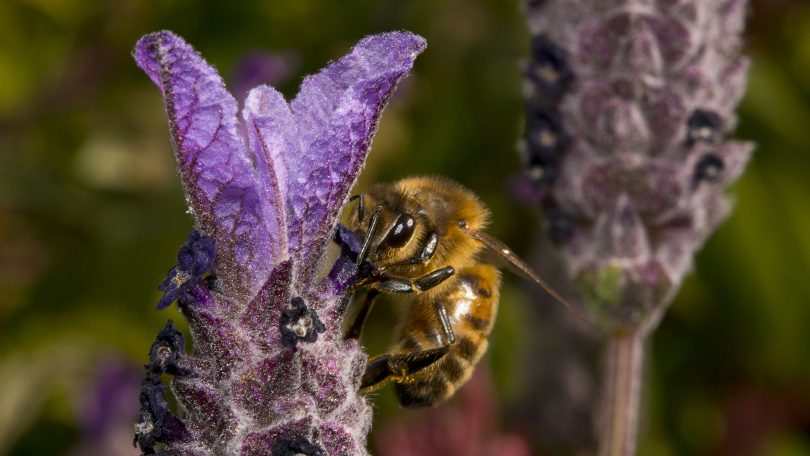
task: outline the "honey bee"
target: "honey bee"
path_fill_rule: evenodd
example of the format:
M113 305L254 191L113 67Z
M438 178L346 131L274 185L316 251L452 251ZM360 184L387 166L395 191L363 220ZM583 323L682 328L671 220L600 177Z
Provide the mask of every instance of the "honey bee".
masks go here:
M489 250L551 293L555 298L571 307L505 245L483 231L489 223L489 211L474 193L446 177L410 177L391 184L377 184L363 194L352 197L358 201L349 209L347 225L339 228L336 241L346 247L346 229L355 236L358 275L355 286L369 288L365 300L360 302L355 315L346 322L344 338L357 339L379 293L412 295L412 300L395 331L393 344L388 353L370 358L361 382L361 392L371 392L390 382L394 382L398 402L405 407L431 406L447 399L468 380L475 366L487 350L487 339L496 318L501 280L499 270L493 265L484 263L481 254Z

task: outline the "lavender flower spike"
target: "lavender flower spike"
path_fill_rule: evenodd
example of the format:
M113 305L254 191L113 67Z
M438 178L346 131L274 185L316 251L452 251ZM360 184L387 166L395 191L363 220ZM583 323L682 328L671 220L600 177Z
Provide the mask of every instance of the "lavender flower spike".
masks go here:
M144 36L135 46L134 58L163 94L176 159L196 228L178 255L178 262L160 288L166 293L158 306L164 307L176 300L193 333L194 353L185 353L182 335L169 323L160 333L151 351L141 396L141 415L136 427L136 440L143 453L183 456L222 455L363 455L371 417L370 407L356 391L367 359L355 341L344 341L339 330L353 264L341 257L327 278L317 277L317 270L336 225L338 215L365 160L382 111L397 83L406 76L426 41L409 32L393 32L363 38L350 53L304 81L297 97L289 105L278 91L268 86L255 87L247 96L240 120L237 116L237 104L214 69L178 36L166 31ZM174 376L170 386L184 414L178 419L168 408L160 378L163 373ZM200 279L210 269L208 280Z
M748 61L739 54L746 2L741 0L682 0L671 2L614 1L600 5L582 0L548 0L528 6L528 20L535 38L526 77L532 90L524 158L530 172L537 176L557 175L555 179L538 181L552 236L558 242L571 271L586 293L587 302L599 323L609 331L640 327L646 333L655 326L665 305L669 303L688 272L694 254L730 211L721 191L740 175L751 153L751 143L724 140L736 123L734 110L744 91ZM541 118L559 119L554 124L537 122Z
M683 0L661 1L619 0L600 2L585 0L534 0L527 3L527 17L533 36L532 57L525 70L530 94L524 157L529 175L536 181L538 201L543 208L550 236L560 247L569 270L579 285L591 316L611 339L609 371L631 383L608 385L609 393L625 398L627 407L635 407L638 397L637 377L626 369L639 371L643 339L654 329L690 269L694 255L731 209L722 191L740 175L751 154L752 144L726 139L737 123L734 111L744 91L748 62L740 51L746 0ZM626 435L605 445L601 454L632 454L634 435ZM618 427L633 434L635 413L625 413L629 421Z

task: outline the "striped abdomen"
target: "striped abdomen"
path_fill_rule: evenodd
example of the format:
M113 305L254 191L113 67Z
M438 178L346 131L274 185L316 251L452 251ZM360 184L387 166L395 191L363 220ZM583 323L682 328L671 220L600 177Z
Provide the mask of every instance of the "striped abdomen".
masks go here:
M494 266L480 264L461 269L454 278L450 289L438 298L429 293L418 295L409 309L393 349L392 353L408 353L442 346L444 340L440 323L434 309L434 299L439 299L446 309L455 339L447 354L433 365L396 384L395 388L400 404L405 407L418 407L434 405L448 398L469 379L477 363L486 351L488 344L487 338L494 323L499 298L500 274Z

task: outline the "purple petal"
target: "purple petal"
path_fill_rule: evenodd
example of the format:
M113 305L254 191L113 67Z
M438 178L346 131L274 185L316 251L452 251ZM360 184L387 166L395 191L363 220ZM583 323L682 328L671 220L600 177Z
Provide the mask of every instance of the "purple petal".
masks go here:
M230 389L234 402L244 410L248 416L258 421L270 421L286 415L297 403L301 379L301 356L296 356L294 351L281 351L276 354L251 365L240 374L231 384Z
M340 456L347 456L361 454L363 451L349 432L347 432L347 427L345 423L331 422L326 422L321 424L318 434L318 438L323 445L326 454Z
M278 317L281 311L290 301L290 292L289 285L291 281L291 274L292 266L289 260L278 265L271 273L266 283L253 299L244 309L240 317L240 324L251 333L252 339L258 348L263 351L274 351L280 342L280 338L278 322Z
M271 246L275 266L288 258L285 210L289 187L285 160L300 156L300 143L295 120L286 101L278 91L268 86L259 86L250 91L242 113L259 179L262 184L259 189L263 201L267 201L269 210L268 219L270 231L276 241Z
M192 423L194 430L201 433L204 441L209 444L217 440L226 441L231 438L236 426L237 417L229 407L226 398L218 388L201 379L184 378L172 380L172 390L178 402L189 415L197 418L198 422Z
M167 276L158 287L159 290L164 292L157 305L155 310L161 310L167 308L185 292L187 291L191 284L185 279L180 277L181 271L174 265L167 274Z
M300 155L286 157L289 183L289 206L288 233L291 253L304 259L297 272L299 277L313 270L326 245L325 240L334 227L337 215L363 164L381 113L397 82L408 73L415 58L426 46L425 39L407 32L392 32L368 37L360 41L350 54L331 64L319 73L305 79L298 95L291 103L291 108L297 122L301 143Z
M134 56L138 64L161 90L164 99L177 161L190 205L196 217L200 231L215 238L218 251L217 262L217 273L226 294L251 296L263 283L272 265L268 254L274 233L268 231L272 217L257 188L255 171L239 130L236 115L236 102L226 90L220 76L184 40L169 32L163 31L144 36L135 46Z
M187 319L195 342L194 350L196 354L216 360L219 371L224 375L234 368L240 365L242 361L249 353L250 342L234 323L230 319L220 316L208 309L195 306L189 306L182 309Z

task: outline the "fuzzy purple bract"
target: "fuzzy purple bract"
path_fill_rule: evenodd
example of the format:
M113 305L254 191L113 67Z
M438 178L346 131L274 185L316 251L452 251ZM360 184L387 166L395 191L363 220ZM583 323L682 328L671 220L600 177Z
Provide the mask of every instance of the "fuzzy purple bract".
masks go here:
M189 324L195 346L192 354L185 353L183 337L169 321L152 347L141 394L141 411L135 437L144 454L189 455L366 455L365 442L372 415L364 397L356 393L367 359L355 340L343 341L340 328L352 272L352 262L338 260L330 274L318 274L342 208L363 165L384 106L398 82L407 75L426 40L409 32L391 32L361 39L352 52L305 79L297 96L289 103L271 86L258 86L249 92L239 118L237 104L215 70L180 37L165 31L145 35L135 46L134 58L163 94L176 160L196 227L160 289L164 291L163 307L175 300ZM160 376L165 373L174 376L171 387L179 407L178 417L169 410Z

